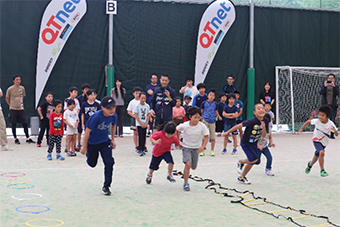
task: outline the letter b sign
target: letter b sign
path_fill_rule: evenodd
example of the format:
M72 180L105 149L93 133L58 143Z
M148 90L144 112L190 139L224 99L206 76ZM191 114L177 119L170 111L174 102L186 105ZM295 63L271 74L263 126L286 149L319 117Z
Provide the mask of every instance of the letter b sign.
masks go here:
M107 1L106 4L106 14L112 14L116 15L117 13L117 1Z

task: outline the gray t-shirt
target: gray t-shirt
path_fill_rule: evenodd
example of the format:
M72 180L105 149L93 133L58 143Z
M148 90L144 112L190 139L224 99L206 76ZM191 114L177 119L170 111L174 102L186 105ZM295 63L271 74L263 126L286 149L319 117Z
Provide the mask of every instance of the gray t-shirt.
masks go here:
M115 93L116 88L112 88L111 90L111 94L114 100L115 100L116 106L124 106L124 100L121 93L120 88L117 93L119 95L116 95L116 91ZM125 88L122 89L125 96L126 92Z

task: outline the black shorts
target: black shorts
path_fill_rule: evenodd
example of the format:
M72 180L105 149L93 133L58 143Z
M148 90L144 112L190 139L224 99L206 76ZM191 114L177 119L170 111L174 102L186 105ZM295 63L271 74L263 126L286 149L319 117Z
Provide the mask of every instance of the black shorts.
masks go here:
M11 110L10 109L8 118L10 123L14 124L19 123L23 124L27 124L27 122L25 110Z
M164 120L165 119L160 119L154 118L153 123L153 129L157 129L159 125L161 125L166 122L169 122Z
M157 169L158 171L160 163L163 159L167 162L165 163L170 163L174 164L173 158L170 152L165 152L164 154L158 157L156 157L153 155L152 154L152 158L149 168L156 171Z

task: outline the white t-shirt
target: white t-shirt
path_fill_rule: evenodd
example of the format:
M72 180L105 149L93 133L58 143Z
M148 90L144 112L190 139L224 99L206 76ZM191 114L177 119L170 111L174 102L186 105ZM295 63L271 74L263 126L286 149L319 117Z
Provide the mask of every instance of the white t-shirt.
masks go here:
M129 111L133 112L134 108L140 103L140 101L135 99L132 99L129 103L127 107L127 111Z
M183 132L183 147L195 149L199 148L202 144L203 137L206 135L209 135L209 131L207 127L201 122L197 122L199 123L195 126L190 126L189 121L187 121L177 126L177 130Z
M332 127L335 127L336 131L337 130L335 124L330 120L329 119L327 123L323 123L318 119L312 119L311 122L312 125L316 125L315 126L313 137L313 142L320 142L323 146L327 146L328 144L330 135L332 131Z
M190 88L188 87L186 87L183 94L183 100L185 96L188 95L192 98L190 103L189 104L189 105L193 105L192 104L193 99L199 92L196 87L197 86L194 86Z
M64 119L70 124L74 126L75 126L76 123L78 119L78 113L76 109L74 107L73 111L67 110L64 112Z

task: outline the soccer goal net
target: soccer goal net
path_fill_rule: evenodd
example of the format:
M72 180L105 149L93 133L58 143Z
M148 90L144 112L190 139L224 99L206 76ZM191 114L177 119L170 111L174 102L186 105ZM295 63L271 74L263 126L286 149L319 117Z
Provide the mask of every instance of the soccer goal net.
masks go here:
M336 75L336 79L335 84L339 84L340 72L340 68L303 67L277 66L276 69L276 124L278 131L287 126L289 131L295 132L298 131L305 121L312 117L316 117L318 108L321 104L322 97L319 92L327 79L328 74L332 73L332 74ZM339 125L340 118L338 118L335 123ZM311 130L311 127L307 127L306 130ZM340 103L340 98L338 98L338 106Z

